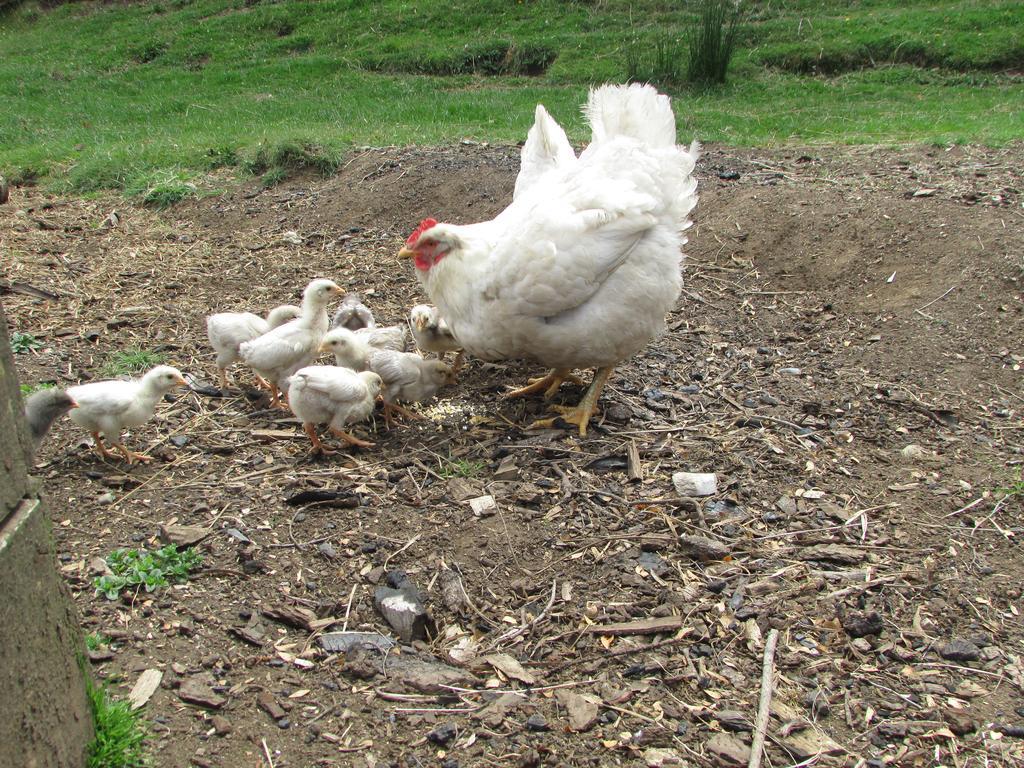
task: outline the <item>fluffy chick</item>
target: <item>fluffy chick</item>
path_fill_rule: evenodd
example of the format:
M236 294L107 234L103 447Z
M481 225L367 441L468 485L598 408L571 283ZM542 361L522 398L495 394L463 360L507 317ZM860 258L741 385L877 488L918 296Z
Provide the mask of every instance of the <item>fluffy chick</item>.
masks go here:
M453 374L458 372L462 365L464 353L460 344L445 321L440 315L436 307L430 305L422 304L412 308L409 318L409 322L417 347L423 352L434 352L443 360L447 352L451 351L458 352L452 367Z
M53 388L38 391L29 396L25 403L25 416L28 423L33 444L33 451L37 450L42 440L48 432L54 422L70 410L78 407L77 403L65 390Z
M316 279L309 283L304 291L301 313L299 317L250 341L241 344L239 350L241 360L269 382L272 397L271 407L282 407L279 395L280 388L287 388L287 380L297 370L311 364L317 356L321 341L328 328L328 317L325 306L335 297L343 292L332 280Z
M241 344L256 338L300 316L301 312L300 308L293 305L281 305L270 311L265 319L249 312L227 312L212 314L206 318L207 335L210 343L215 352L221 387L227 389L226 369L239 358L239 348ZM260 378L262 385L267 384Z
M69 388L66 393L79 405L68 414L73 421L89 431L93 436L97 452L105 458L112 455L103 444L101 434L119 451L130 464L136 461L149 462L152 457L126 449L121 440L120 434L124 428L138 426L149 420L153 415L157 402L174 387L188 385L179 370L170 366L157 366L140 378L129 381L115 380L93 382Z
M421 417L399 405L399 401L410 402L421 402L432 398L442 386L452 382L452 373L450 367L438 360L427 360L414 353L397 352L392 350L373 350L367 360L369 370L379 375L383 383L382 397L384 402L385 419L390 426L392 422L392 411L413 418Z
M348 293L344 297L330 324L331 329L340 327L355 331L364 328L376 328L376 323L372 312L362 301L359 293Z
M353 331L343 328L333 328L322 339L320 351L333 354L337 365L349 368L358 372L368 370L368 360L371 353L378 350L403 351L406 333L402 326L388 326L380 328Z
M316 433L316 425L327 424L330 431L348 444L361 447L372 447L374 443L358 439L343 429L346 425L364 420L371 415L382 385L380 377L372 372L356 372L346 367L332 366L308 366L298 370L291 378L289 389L289 405L294 414L302 421L304 430L309 437L316 452L330 454L335 452L324 447Z

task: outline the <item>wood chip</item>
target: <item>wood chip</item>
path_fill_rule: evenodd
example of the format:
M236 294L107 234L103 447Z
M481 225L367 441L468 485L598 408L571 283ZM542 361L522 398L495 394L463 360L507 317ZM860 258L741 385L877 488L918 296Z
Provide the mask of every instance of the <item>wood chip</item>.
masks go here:
M173 544L179 547L190 547L202 541L213 533L213 529L200 527L170 524L160 526L159 531L160 538L164 543Z
M141 674L127 697L131 705L132 710L138 709L145 705L159 687L163 676L163 672L157 669L145 669Z
M287 713L278 703L272 693L268 691L261 691L257 696L256 701L258 706L266 712L270 717L276 721L282 720L287 717Z
M533 685L537 682L535 675L523 668L519 661L507 654L491 654L493 655L484 656L483 660L504 674L509 678L517 680L528 685Z
M585 632L589 634L595 634L615 636L634 635L647 635L676 630L682 627L685 617L673 615L630 622L599 625L592 625L586 628Z
M312 610L301 606L279 605L263 609L262 613L269 618L311 632L317 631L315 624L319 622L318 618Z
M709 537L684 534L679 537L679 545L682 552L697 560L706 561L725 559L730 553L730 548L725 544Z

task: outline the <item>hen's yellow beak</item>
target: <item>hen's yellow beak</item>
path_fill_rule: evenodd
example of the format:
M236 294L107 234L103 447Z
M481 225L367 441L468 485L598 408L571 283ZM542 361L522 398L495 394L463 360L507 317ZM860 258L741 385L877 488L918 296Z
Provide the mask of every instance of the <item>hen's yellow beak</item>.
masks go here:
M407 247L403 246L398 253L397 256L400 259L413 258L417 255L414 250Z

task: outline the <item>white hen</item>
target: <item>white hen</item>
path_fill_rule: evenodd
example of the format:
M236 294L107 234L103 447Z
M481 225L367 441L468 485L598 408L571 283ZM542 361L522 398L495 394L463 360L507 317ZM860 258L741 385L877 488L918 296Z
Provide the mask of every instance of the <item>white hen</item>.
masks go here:
M282 407L279 397L279 388L287 386L286 381L297 370L312 363L316 358L321 340L328 328L328 316L325 308L333 297L341 294L342 290L332 280L316 279L309 283L304 291L301 312L299 317L250 341L240 344L239 357L243 362L268 381L272 393L271 407Z
M298 317L301 312L300 308L293 305L282 305L272 310L265 319L249 312L227 312L212 314L206 318L207 335L211 345L215 352L220 382L223 389L227 388L226 368L239 359L239 346ZM261 379L262 385L267 383Z
M461 367L464 355L461 345L452 333L448 325L438 312L436 307L422 304L413 307L410 313L409 322L413 337L419 350L423 352L431 352L436 353L442 361L447 352L452 351L457 353L452 369L453 374L458 372Z
M328 424L329 430L348 444L363 447L372 447L373 443L356 438L343 429L346 425L364 420L370 416L381 388L381 378L370 371L358 373L348 368L335 366L308 366L300 369L291 377L289 391L289 404L293 412L303 423L303 429L310 438L315 451L329 454L335 452L324 447L316 432L316 425Z
M372 350L367 362L369 370L379 375L383 383L382 396L384 403L384 413L386 422L390 425L392 421L392 411L413 418L421 418L419 415L402 407L399 402L421 402L432 398L442 386L451 382L452 370L440 360L427 360L414 353L399 352L391 350Z
M598 368L594 380L581 402L575 408L555 408L584 435L601 391L615 366L636 354L665 327L664 316L675 304L681 289L682 231L690 226L687 216L698 200L692 171L699 151L695 142L688 150L676 145L675 118L668 98L647 85L605 86L591 91L586 111L592 130L592 143L574 160L562 149L538 154L554 158L547 170L518 186L516 199L492 221L464 226L423 221L398 255L414 258L420 282L468 353L486 360L522 358L536 360L554 370L511 395L542 391L551 397L574 368ZM554 417L536 425L554 426Z
M69 412L70 419L91 432L94 439L97 452L106 458L112 455L103 444L101 433L125 458L130 465L134 460L149 462L152 457L125 449L120 436L123 428L142 425L153 416L157 403L172 387L187 384L178 369L170 366L157 366L138 379L129 381L117 380L93 382L68 388L66 393L78 406Z

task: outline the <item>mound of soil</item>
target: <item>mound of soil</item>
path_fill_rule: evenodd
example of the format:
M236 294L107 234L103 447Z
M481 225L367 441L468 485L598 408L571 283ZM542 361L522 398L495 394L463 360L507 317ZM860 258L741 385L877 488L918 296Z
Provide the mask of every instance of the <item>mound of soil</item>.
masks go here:
M128 436L128 445L156 457L150 467L100 461L68 420L58 424L37 460L55 518L61 568L88 629L107 639L93 655L95 672L126 694L146 669L163 675L146 708L156 766L471 765L742 765L750 748L767 640L778 632L765 764L1019 764L1024 757L1021 486L1024 239L1020 190L1024 150L815 148L757 152L709 147L700 165L701 197L688 251L685 289L664 336L615 374L589 436L525 428L545 411L542 400L504 401L498 395L533 372L528 365L470 363L459 382L406 427L361 426L377 447L315 459L295 421L253 396L214 397L203 386L216 378L202 320L213 310L266 308L296 299L309 278L323 275L361 292L381 322L399 322L422 297L413 275L393 255L422 216L465 222L490 218L509 201L518 165L516 148L462 146L438 149L365 149L331 179L297 179L267 191L251 183L159 214L113 198L68 200L19 189L0 211L4 253L1 289L12 330L35 334L45 347L18 356L22 381L66 384L100 376L114 351L154 350L194 376L195 390L161 406L155 419ZM118 547L152 548L185 529L197 528L204 565L186 584L108 601L92 589L104 557ZM389 584L415 591L429 614L427 639L398 639L375 606L375 592ZM701 499L682 496L671 479L676 472L716 473L717 492ZM582 389L567 385L557 399L573 403ZM484 495L495 501L477 515L470 501Z

